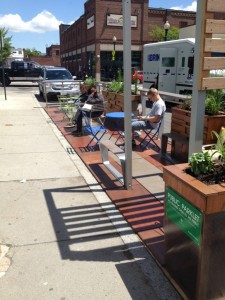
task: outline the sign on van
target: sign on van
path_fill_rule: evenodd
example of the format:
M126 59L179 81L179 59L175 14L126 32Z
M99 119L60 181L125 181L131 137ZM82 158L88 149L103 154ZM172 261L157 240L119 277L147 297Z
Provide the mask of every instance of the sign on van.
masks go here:
M159 61L160 57L160 55L158 54L149 54L147 58L148 61Z

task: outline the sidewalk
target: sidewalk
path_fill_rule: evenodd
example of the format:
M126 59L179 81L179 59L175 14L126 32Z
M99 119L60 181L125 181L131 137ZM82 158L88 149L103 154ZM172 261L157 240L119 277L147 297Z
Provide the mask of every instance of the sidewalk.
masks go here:
M0 294L2 300L65 299L69 300L78 299L163 299L180 299L180 297L168 281L137 235L132 230L112 201L110 194L105 191L95 178L90 171L90 164L86 166L84 162L89 156L85 154L82 161L40 105L32 93L14 93L7 90L7 101L4 100L4 95L0 94L0 163L1 167L0 180L0 241L2 252L0 256ZM138 166L142 160L138 155ZM119 195L121 201L121 191L117 190ZM145 184L149 186L149 177ZM137 169L135 176L140 176ZM162 193L156 190L156 194Z

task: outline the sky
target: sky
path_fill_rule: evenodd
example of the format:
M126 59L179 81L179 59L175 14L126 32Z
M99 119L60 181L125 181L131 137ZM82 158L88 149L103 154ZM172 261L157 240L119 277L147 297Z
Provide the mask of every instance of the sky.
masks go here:
M12 0L8 1L4 0L0 0L0 28L4 28L8 30L7 37L12 37L11 44L14 48L24 48L35 49L45 54L45 48L54 44L59 44L59 26L61 23L66 24L71 24L84 13L84 4L87 0L57 0L59 1L51 0L40 0L36 1L22 0ZM170 9L174 9L192 11L196 11L197 1L189 0L172 0L168 1L164 0L149 0L149 7Z

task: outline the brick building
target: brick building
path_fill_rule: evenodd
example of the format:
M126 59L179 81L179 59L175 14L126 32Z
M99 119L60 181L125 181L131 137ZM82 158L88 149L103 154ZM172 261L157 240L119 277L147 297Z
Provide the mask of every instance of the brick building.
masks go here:
M51 66L61 66L60 51L60 46L58 45L52 45L46 48L46 55L37 56L33 56L31 57L25 58L25 60L30 61L34 61L42 65Z
M59 29L60 31L60 42L61 64L70 70L73 75L77 75L79 79L86 75L96 77L97 81L104 80L111 80L117 69L123 67L123 24L122 19L123 15L122 8L122 0L109 1L103 0L89 0L84 3L84 14L71 25L61 24ZM195 24L196 13L192 12L164 9L161 8L157 9L148 7L148 0L131 0L131 35L132 39L131 44L132 67L142 69L142 57L143 45L150 42L154 42L149 34L155 24L163 28L164 24L168 20L171 26L182 27ZM113 42L113 36L117 38ZM112 59L115 52L115 60Z

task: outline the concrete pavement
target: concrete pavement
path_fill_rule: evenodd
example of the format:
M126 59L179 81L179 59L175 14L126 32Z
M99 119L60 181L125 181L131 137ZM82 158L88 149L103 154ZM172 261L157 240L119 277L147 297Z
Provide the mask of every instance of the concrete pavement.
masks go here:
M168 281L142 243L131 229L92 175L41 107L34 94L25 90L19 93L7 90L7 101L2 89L0 93L0 243L0 294L2 300L65 299L69 300L76 299L152 299L180 299L178 294Z

